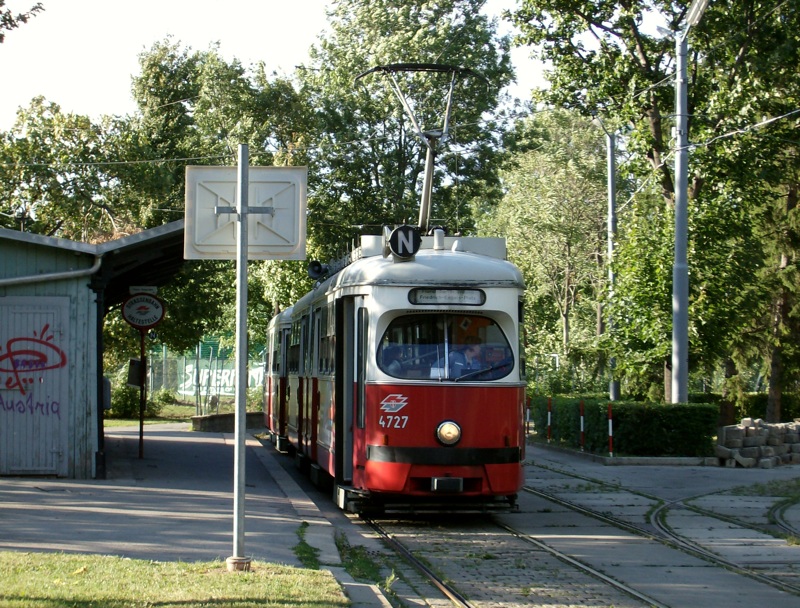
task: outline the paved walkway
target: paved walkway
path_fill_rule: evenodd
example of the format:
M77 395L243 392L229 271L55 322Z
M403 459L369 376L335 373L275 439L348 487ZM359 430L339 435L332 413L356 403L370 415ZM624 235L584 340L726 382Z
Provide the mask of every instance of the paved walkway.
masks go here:
M142 460L138 458L139 428L108 428L106 434L107 480L73 480L42 478L0 478L0 550L53 551L105 554L160 561L193 561L224 560L233 553L233 495L234 439L232 434L190 432L185 424L146 425ZM355 606L389 606L376 587L356 584L342 569L331 523L323 516L312 501L277 462L278 453L264 448L253 436L248 436L246 454L245 555L255 560L301 566L292 549L299 543L298 530L306 521L305 541L319 550L319 558L337 577Z
M116 555L160 561L204 561L227 558L233 551L233 495L234 439L232 434L192 432L183 424L145 426L144 459L138 459L138 428L109 428L106 432L107 480L71 480L44 478L0 478L0 550L77 552ZM292 549L300 542L297 533L304 521L308 525L304 539L319 551L320 560L340 582L356 608L390 605L375 586L355 583L343 569L334 541L335 530L356 534L356 527L331 505L316 505L278 461L284 458L249 435L246 453L245 554L255 560L301 566ZM528 459L552 468L618 484L668 501L721 491L743 485L800 477L800 467L783 467L767 471L694 466L664 466L664 460L637 461L638 466L612 466L583 455L529 446Z

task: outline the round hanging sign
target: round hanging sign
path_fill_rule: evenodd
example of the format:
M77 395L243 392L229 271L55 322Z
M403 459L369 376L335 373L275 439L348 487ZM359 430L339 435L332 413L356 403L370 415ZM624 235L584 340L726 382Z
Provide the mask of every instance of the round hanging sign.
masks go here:
M140 293L129 297L124 303L122 309L123 318L131 325L140 329L148 329L158 324L164 318L165 308L163 302L158 298L149 294Z

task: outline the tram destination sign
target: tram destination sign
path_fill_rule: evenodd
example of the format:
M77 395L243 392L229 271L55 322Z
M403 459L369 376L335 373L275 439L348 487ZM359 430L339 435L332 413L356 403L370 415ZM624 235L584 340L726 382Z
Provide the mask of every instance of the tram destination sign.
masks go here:
M479 306L485 304L486 296L482 290L476 289L455 289L433 288L416 288L409 292L409 299L410 303L418 305L433 305L438 304Z
M148 329L155 326L162 320L165 312L165 308L163 303L160 299L153 295L145 293L138 293L128 298L124 303L122 309L123 318L132 326L141 330Z

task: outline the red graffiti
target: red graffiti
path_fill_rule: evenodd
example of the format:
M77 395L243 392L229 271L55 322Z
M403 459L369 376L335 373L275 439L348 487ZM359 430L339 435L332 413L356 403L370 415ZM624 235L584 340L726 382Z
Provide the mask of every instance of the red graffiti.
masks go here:
M67 360L66 354L57 346L52 343L54 336L47 323L38 334L35 330L32 337L20 337L9 339L6 343L6 353L0 347L0 372L10 374L5 383L6 389L18 389L22 395L26 395L26 388L36 381L36 375L40 372L62 368L66 366Z

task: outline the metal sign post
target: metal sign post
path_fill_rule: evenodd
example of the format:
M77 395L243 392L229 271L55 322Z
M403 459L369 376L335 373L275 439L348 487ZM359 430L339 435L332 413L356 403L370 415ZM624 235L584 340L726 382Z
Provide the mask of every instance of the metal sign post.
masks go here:
M132 326L138 329L140 333L140 351L139 386L140 392L139 415L139 450L138 455L139 459L144 459L144 418L146 407L146 388L147 366L145 339L147 330L160 323L164 316L165 310L163 302L153 294L136 292L123 303L122 314L124 319Z
M248 255L248 210L249 150L247 144L239 144L237 191L238 196L237 243L236 280L236 375L235 416L234 489L234 502L233 555L226 560L228 571L246 571L250 569L250 559L245 556L245 529L245 445L246 421L247 357L247 308L248 290L247 277Z
M233 544L233 555L226 560L228 571L248 571L252 561L245 556L245 463L247 372L247 305L248 295L247 276L248 260L303 260L306 255L306 201L307 167L249 167L248 145L239 144L238 167L189 166L186 170L186 196L184 258L189 259L215 259L236 260L236 358Z

